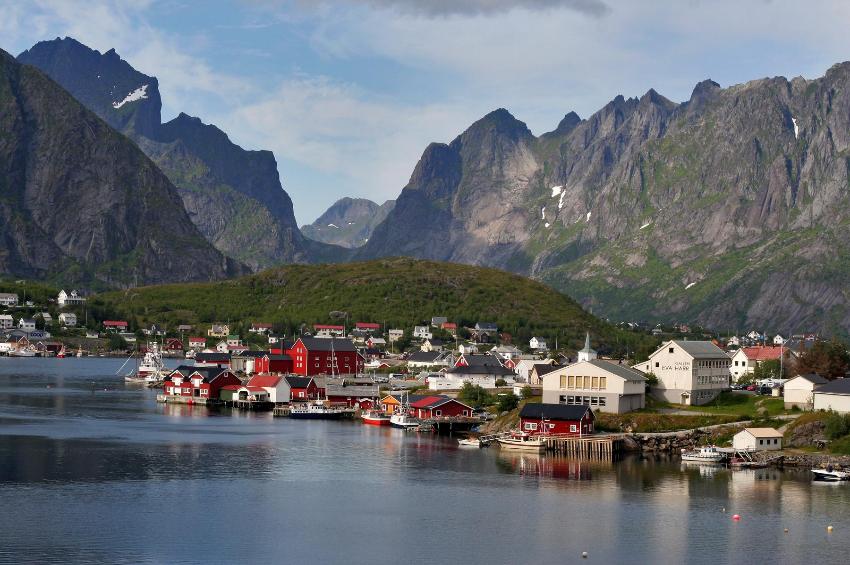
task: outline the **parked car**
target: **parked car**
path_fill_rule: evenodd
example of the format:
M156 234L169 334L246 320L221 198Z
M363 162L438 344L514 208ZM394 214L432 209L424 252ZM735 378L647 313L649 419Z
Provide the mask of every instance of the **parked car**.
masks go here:
M753 384L746 386L745 390L750 391L755 391L756 389L756 385Z

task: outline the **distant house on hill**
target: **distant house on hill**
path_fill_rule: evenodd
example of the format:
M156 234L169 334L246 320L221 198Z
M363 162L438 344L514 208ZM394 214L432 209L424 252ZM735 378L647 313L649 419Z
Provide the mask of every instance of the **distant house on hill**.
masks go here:
M534 350L542 351L546 351L548 348L547 343L545 339L541 337L532 337L529 341L529 347Z
M646 374L652 373L658 378L658 384L652 387L652 394L661 400L688 405L703 405L712 401L723 391L729 389L730 369L731 361L725 352L709 341L692 341L672 340L663 343L656 351L651 354L648 360L633 367Z
M229 325L225 324L212 324L208 331L208 337L221 338L227 337L230 333Z
M806 410L812 410L814 403L814 393L817 387L828 383L829 381L823 377L817 374L802 374L794 377L785 382L783 387L784 393L784 405L787 410L795 407Z
M76 290L72 290L69 294L64 289L59 292L57 299L57 302L60 308L83 305L86 303L86 299L79 294Z

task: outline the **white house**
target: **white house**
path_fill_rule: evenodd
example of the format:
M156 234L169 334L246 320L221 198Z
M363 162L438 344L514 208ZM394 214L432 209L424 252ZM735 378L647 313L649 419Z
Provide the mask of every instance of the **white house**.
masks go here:
M407 366L413 368L420 368L436 366L448 366L450 363L450 354L438 351L419 351L411 354L407 359Z
M36 329L35 319L29 319L21 317L18 322L18 329L29 332L37 330Z
M414 326L413 336L414 338L423 339L432 339L433 335L428 326Z
M227 353L230 351L228 343L226 340L220 340L216 345L216 351L220 353Z
M734 352L731 358L730 371L732 382L738 382L742 376L752 373L754 369L754 366L750 366L749 360L743 347Z
M740 347L741 341L739 337L737 336L731 336L727 341L727 347Z
M426 352L438 351L442 351L444 345L442 340L434 338L430 338L425 340L420 347L421 351Z
M850 378L835 379L814 389L814 410L833 410L840 413L850 413Z
M79 294L76 290L72 290L69 294L64 289L59 292L57 299L57 304L61 307L84 305L86 303L86 299Z
M75 327L77 324L77 319L76 314L68 312L64 312L59 314L59 320L60 324L66 327Z
M554 360L548 358L541 360L531 356L524 356L516 362L514 369L519 381L527 383L529 380L529 376L535 365L536 364L546 364L553 365L555 364Z
M46 325L50 325L54 322L53 321L52 315L48 312L42 312L38 314L42 319Z
M798 375L786 381L784 385L784 403L786 410L795 407L806 410L811 410L814 405L814 392L817 387L829 383L826 379L817 374L805 374L803 375Z
M779 334L777 334L773 339L773 344L776 345L782 345L784 344L786 340Z
M529 341L529 347L534 350L543 351L547 350L548 348L547 344L545 339L540 337L532 337Z
M664 343L650 357L648 361L633 366L645 374L652 373L658 378L658 384L653 386L651 391L654 396L665 401L690 405L701 405L711 402L723 391L729 389L730 369L731 361L725 352L709 341L689 341L671 340Z
M268 323L252 323L251 327L248 331L252 333L265 334L269 333L272 329L272 324Z
M490 353L499 357L506 360L510 360L520 356L522 353L519 349L514 346L510 345L500 345L495 347L491 348Z
M773 428L746 428L733 436L733 448L740 450L781 450L783 436L780 432Z
M18 305L18 295L13 293L0 293L0 306L9 307L13 307Z
M254 375L249 381L247 386L252 387L260 387L268 393L269 401L277 403L288 403L290 400L291 388L289 384L283 376L265 375Z
M466 343L468 344L462 344L458 346L458 351L461 355L478 354L478 347L474 344Z
M402 339L405 332L401 329L390 329L387 333L389 342L392 343Z
M5 315L0 315L0 330L5 330L14 328L14 320L12 316L7 314L3 314Z
M588 405L594 410L618 414L644 408L645 402L646 379L641 372L627 366L593 358L562 367L546 373L542 379L542 403L547 404Z

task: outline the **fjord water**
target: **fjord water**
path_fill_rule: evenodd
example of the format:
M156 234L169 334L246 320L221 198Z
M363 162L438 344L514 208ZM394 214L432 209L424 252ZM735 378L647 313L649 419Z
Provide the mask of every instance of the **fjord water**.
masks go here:
M116 374L121 359L0 359L0 561L19 563L119 562L136 563L558 563L846 563L850 528L850 485L812 485L807 472L766 470L736 472L683 467L676 460L634 457L613 464L500 453L498 449L462 450L450 439L352 423L297 421L257 414L157 405L154 391L125 385Z

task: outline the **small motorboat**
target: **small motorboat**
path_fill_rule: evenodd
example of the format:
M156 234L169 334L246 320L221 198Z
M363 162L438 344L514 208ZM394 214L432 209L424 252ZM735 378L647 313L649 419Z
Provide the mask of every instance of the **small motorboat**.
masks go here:
M719 464L724 462L727 457L725 453L718 451L715 446L705 446L707 447L702 447L698 450L682 450L681 457L682 461Z
M850 480L850 472L834 470L831 465L830 465L822 469L812 469L811 471L813 475L813 480L817 481L836 482Z
M410 429L418 428L422 422L419 419L414 417L409 414L403 412L394 414L390 417L390 425L395 428Z
M496 439L502 449L530 451L541 452L545 450L545 439L539 435L532 435L523 431L515 430Z
M391 424L391 417L382 410L372 409L363 413L361 417L364 424L382 426L387 426Z
M464 448L480 448L482 445L478 438L466 438L462 439L459 439L458 442L459 447Z

